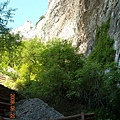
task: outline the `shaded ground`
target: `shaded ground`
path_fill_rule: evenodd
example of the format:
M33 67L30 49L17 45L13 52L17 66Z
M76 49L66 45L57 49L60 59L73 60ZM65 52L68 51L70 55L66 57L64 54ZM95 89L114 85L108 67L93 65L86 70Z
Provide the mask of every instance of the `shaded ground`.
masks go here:
M15 94L15 100L16 102L22 99L24 99L24 97L16 92L16 91L8 88L0 84L0 102L5 102L10 103L10 94Z

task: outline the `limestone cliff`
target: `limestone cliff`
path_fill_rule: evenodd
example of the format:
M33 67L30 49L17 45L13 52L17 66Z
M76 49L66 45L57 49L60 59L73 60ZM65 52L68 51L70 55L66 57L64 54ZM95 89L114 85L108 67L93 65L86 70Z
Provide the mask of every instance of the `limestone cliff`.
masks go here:
M110 19L110 23L109 36L110 34L111 38L114 38L115 42L115 47L116 51L119 47L117 43L116 45L116 42L120 41L120 1L118 0L91 0L93 1L87 0L78 0L76 17L77 25L77 29L76 33L77 41L78 45L81 46L85 44L86 46L86 55L89 55L94 46L95 40L95 38L96 28L98 24L99 26L104 22L106 22L109 17Z
M37 37L42 38L47 41L48 40L53 38L56 37L67 39L71 39L73 41L73 45L75 45L79 47L81 52L85 53L87 57L91 52L94 46L95 41L96 25L101 25L104 21L105 23L109 17L110 19L110 25L109 34L111 38L114 38L115 42L114 49L115 47L116 53L116 60L117 62L120 56L120 0L70 0L72 1L66 0L49 0L48 10L44 18L40 21L39 21L37 25L27 32L28 35L28 33L33 37Z

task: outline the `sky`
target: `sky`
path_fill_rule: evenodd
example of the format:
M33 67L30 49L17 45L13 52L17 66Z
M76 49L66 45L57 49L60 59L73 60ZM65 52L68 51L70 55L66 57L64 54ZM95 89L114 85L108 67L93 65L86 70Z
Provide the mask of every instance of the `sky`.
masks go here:
M14 13L15 15L13 17L14 22L10 23L6 26L11 27L14 29L18 28L20 26L25 24L23 23L27 20L31 21L33 24L34 26L35 24L35 23L39 20L40 16L45 15L46 11L47 13L48 5L48 0L10 0L10 4L9 4L8 8L18 8ZM1 1L7 1L5 0L0 0Z

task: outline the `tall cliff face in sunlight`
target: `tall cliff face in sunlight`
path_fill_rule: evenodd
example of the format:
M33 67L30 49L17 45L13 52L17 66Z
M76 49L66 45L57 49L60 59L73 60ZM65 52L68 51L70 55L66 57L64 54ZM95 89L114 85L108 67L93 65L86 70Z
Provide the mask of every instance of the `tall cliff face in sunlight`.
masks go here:
M73 41L73 45L75 45L79 47L81 52L85 53L87 57L91 52L94 46L95 40L96 29L98 25L100 26L101 24L105 22L110 18L110 24L109 35L115 40L115 44L114 47L116 51L116 59L118 58L120 51L120 4L120 0L71 0L72 1L66 0L49 0L48 10L44 18L38 22L36 26L27 31L27 35L29 33L31 37L37 37L42 38L47 41L48 40L57 37L66 39L70 39Z
M117 49L119 48L118 43L120 40L120 6L120 1L118 0L71 0L72 1L66 0L49 0L48 10L45 16L45 19L43 20L39 23L38 24L36 28L40 28L42 22L43 22L42 27L42 29L39 29L38 34L40 38L41 36L47 40L52 39L50 38L57 37L67 39L69 39L68 38L73 40L73 44L79 46L80 50L88 55L90 54L92 49L93 49L95 41L95 37L97 25L101 26L100 25L108 20L109 17L110 19L110 25L109 34L115 41L115 49L118 51Z
M50 39L54 37L64 38L65 39L72 38L76 35L75 34L74 28L76 27L75 22L76 24L75 19L76 21L75 17L76 1L74 0L68 1L70 0L49 0L48 10L45 16L45 19L44 19L39 23L38 24L36 27L36 29L38 29L40 25L41 27L41 22L44 21L44 23L42 25L42 29L39 29L39 34L40 32L43 34L39 36L43 36L45 39L46 40Z

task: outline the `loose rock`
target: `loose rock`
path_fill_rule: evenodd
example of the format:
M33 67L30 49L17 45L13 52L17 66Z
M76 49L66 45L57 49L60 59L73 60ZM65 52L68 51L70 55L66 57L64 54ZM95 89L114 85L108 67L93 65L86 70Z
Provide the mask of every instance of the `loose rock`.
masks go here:
M14 120L44 120L48 119L50 120L54 118L59 118L64 117L63 115L58 112L53 108L52 108L47 104L38 98L33 98L35 99L22 100L17 103L16 104L16 111L15 109L16 119Z

